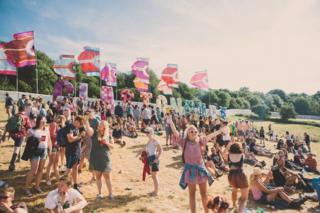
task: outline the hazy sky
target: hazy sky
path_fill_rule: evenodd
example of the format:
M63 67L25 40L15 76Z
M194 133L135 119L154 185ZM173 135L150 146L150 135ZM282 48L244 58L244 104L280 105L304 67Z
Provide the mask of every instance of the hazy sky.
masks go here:
M34 30L36 34L36 48L47 53L51 58L56 59L62 54L79 54L84 46L100 47L102 56L100 61L117 63L120 71L129 71L132 63L136 57L148 57L150 61L150 67L159 75L167 63L178 64L181 81L187 83L194 72L206 69L209 73L209 83L211 88L225 88L236 90L243 86L247 86L252 90L267 92L271 89L280 88L288 92L303 92L311 94L320 89L320 1L316 0L174 0L72 0L66 1L28 0L22 1L0 0L0 36L0 40L9 41L13 33Z

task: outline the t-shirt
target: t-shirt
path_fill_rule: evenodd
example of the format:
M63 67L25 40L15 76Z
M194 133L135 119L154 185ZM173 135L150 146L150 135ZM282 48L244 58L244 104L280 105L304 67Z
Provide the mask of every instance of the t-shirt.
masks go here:
M75 155L80 156L81 154L81 139L78 140L71 143L69 141L66 145L66 155ZM79 136L81 133L82 132L86 130L83 127L79 129L75 128L73 124L71 124L66 127L67 128L66 130L67 134L73 134L73 136Z
M49 138L50 137L48 129L47 128L43 130L37 129L36 130L32 129L29 130L29 134L30 134L35 137L39 139L38 149L39 148L46 149L48 148L48 144Z
M156 154L157 147L159 144L159 142L155 140L153 140L147 144L146 149L149 156L156 155L157 153Z
M47 196L45 200L45 208L48 209L52 210L56 208L60 202L61 206L68 206L70 207L76 204L78 198L79 199L84 199L84 197L76 190L72 188L70 188L66 194L64 203L60 201L58 189L51 191ZM83 211L81 210L78 212L82 213Z
M5 107L13 106L13 100L9 95L7 98L6 96L5 103Z

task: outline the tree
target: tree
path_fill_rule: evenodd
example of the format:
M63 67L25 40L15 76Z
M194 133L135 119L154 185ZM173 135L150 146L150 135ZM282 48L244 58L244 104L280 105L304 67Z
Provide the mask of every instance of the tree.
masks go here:
M287 97L285 92L283 90L279 89L274 89L270 91L269 90L268 94L274 94L279 96L282 100L286 100Z
M281 119L286 121L290 118L295 118L296 114L293 104L284 104L280 109L280 113Z
M261 98L257 96L251 96L249 99L249 100L251 107L253 107L257 105L264 103L263 102Z
M231 98L230 94L225 91L219 91L218 95L219 99L218 105L219 104L221 106L229 108L230 103L231 99Z
M256 114L257 114L260 119L266 119L269 115L270 112L268 107L264 104L259 104L255 106L252 109L252 111Z
M299 97L295 99L293 105L294 103L295 111L299 114L309 114L310 112L310 105L307 99L303 97Z

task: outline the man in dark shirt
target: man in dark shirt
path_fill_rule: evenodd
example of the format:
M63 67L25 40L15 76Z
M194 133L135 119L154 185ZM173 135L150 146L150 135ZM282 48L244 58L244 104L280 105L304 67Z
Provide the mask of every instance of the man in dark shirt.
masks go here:
M84 121L82 117L77 116L74 120L73 124L68 125L66 130L68 143L66 145L66 150L65 154L66 156L67 170L67 174L70 179L70 174L74 185L75 189L79 190L78 187L77 183L78 171L78 166L80 162L81 158L81 139L85 137L86 136L86 132L84 128Z
M5 104L6 112L8 116L8 120L12 115L12 109L14 104L13 99L8 95L10 94L6 93Z
M124 114L122 106L121 107L120 102L118 102L118 104L115 108L115 115L119 117L123 117L123 113Z
M311 140L310 141L310 137L305 131L304 136L304 140L306 144L306 145L308 148L309 152L311 152L311 148L310 144Z

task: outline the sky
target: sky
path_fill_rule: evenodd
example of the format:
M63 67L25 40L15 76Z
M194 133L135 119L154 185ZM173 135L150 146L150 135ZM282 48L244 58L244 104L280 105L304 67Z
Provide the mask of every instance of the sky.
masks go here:
M112 62L117 64L120 71L129 71L132 64L137 57L144 57L149 58L150 68L160 75L164 67L168 64L178 64L179 74L181 82L188 83L192 75L197 71L207 70L209 74L209 84L212 89L226 88L232 90L237 90L241 87L247 86L253 91L267 92L272 89L279 88L289 92L313 94L320 89L320 1L316 0L162 0L54 0L0 0L0 40L5 41L11 40L14 33L35 30L35 47L49 55L53 59L57 59L60 54L79 54L85 46L99 47L101 52L101 63Z

